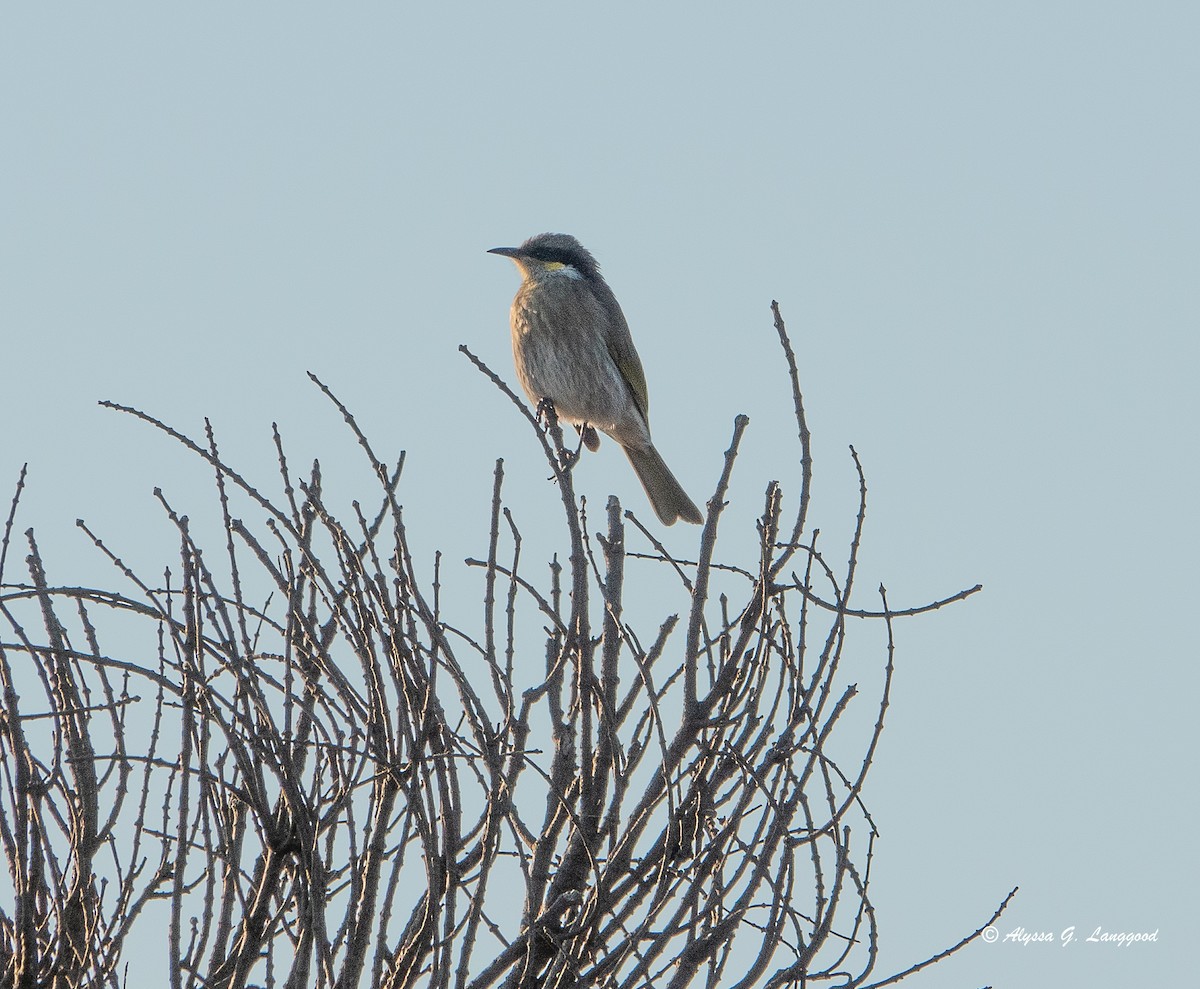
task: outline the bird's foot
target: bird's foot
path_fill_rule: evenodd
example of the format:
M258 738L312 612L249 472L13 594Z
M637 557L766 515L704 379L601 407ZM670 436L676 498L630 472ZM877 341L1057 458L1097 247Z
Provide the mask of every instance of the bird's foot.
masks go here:
M564 472L568 472L572 470L580 458L580 449L570 450L564 447L559 449L558 454L560 466Z
M538 422L544 423L547 430L557 423L557 414L552 400L546 397L542 397L537 404L535 415Z
M564 448L559 451L560 462L564 470L571 470L580 458L584 447L594 452L599 448L599 438L595 428L586 422L574 424L580 439L579 443L573 451L568 450Z

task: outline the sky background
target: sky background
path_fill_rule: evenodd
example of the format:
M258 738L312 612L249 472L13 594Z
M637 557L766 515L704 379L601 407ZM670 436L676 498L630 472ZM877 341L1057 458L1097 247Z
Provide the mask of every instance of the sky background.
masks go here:
M865 608L882 580L894 608L919 604L982 581L983 593L942 613L898 623L898 678L867 798L880 832L871 884L881 926L880 977L938 951L980 925L1014 884L1021 887L993 945L978 943L913 982L928 987L1158 984L1194 967L1197 791L1197 395L1200 229L1200 7L1187 2L1000 3L539 5L512 3L311 5L5 4L0 29L0 489L31 465L18 530L34 525L55 581L116 583L73 522L82 516L133 564L160 573L177 543L150 493L156 484L194 517L213 510L209 475L168 439L95 403L104 398L139 407L196 436L209 415L227 458L267 487L274 481L270 423L278 421L296 465L320 455L334 497L369 491L370 478L339 417L305 376L313 370L353 409L384 460L408 451L405 511L423 560L440 547L462 588L476 588L457 560L485 554L494 458L505 457L507 496L535 551L556 498L529 427L456 349L464 343L513 382L506 315L518 279L511 263L484 253L546 229L572 232L595 254L623 306L648 373L656 444L698 504L710 497L738 412L751 417L721 543L729 560L754 563L754 519L772 477L794 498L799 474L788 388L768 307L777 298L795 343L817 460L813 520L827 549L845 542L857 507L851 442L867 468L870 500L859 582ZM608 442L575 473L598 516L609 492L654 523L625 459ZM1156 945L1015 945L1002 940L1011 929L1058 932L1160 931ZM662 535L677 554L693 553L699 530L679 525ZM878 682L879 655L863 649L863 684Z

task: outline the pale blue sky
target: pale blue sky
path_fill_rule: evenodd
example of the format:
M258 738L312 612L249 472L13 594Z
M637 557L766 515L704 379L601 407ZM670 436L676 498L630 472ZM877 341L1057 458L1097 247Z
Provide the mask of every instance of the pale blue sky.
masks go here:
M894 606L912 605L983 581L985 593L948 613L900 625L897 684L870 795L881 834L872 878L882 931L880 970L903 968L976 927L1013 884L1023 888L1000 928L1160 930L1160 943L1129 948L977 945L928 974L921 986L1157 984L1191 967L1196 926L1195 769L1198 349L1200 8L1188 3L1042 3L764 4L750 10L679 4L237 5L5 5L0 25L0 488L32 465L21 525L35 525L55 576L73 584L106 574L72 525L81 515L142 566L160 570L174 543L149 492L158 483L200 517L206 474L162 438L94 404L110 397L195 432L210 414L230 458L271 480L270 422L278 420L298 463L319 454L334 490L357 493L367 480L337 417L304 376L314 370L355 410L382 454L408 450L407 520L451 561L483 553L494 457L506 457L509 495L531 531L554 496L527 428L456 351L462 342L511 378L506 311L518 280L509 263L483 253L545 229L572 232L595 253L623 305L647 370L657 445L698 503L711 493L737 412L752 417L729 511L728 553L752 557L752 522L771 477L797 488L788 395L767 307L778 298L796 343L818 461L814 520L834 543L852 524L856 484L845 446L854 442L867 468L871 500L860 588L886 583ZM624 459L608 444L575 475L598 509L610 491L652 521ZM677 525L665 539L684 554L698 533Z

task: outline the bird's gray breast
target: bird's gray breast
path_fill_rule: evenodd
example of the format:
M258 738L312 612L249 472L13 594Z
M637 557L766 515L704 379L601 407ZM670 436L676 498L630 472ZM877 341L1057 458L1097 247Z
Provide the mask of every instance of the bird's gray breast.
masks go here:
M573 423L587 422L608 433L631 429L631 416L639 420L628 386L609 353L610 316L585 280L560 276L531 281L516 295L511 314L514 357L519 379L530 400L536 403L545 398L552 401L559 416Z

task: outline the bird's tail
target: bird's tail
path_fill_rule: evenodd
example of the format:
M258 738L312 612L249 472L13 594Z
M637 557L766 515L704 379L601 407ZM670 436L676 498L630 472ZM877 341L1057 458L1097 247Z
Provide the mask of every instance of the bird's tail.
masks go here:
M700 511L688 496L652 444L642 448L623 447L660 521L665 525L671 525L680 518L689 523L699 524L704 520Z

